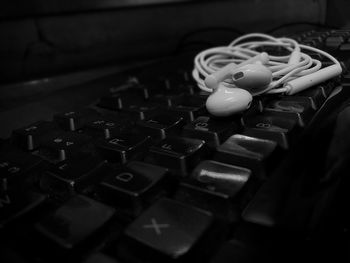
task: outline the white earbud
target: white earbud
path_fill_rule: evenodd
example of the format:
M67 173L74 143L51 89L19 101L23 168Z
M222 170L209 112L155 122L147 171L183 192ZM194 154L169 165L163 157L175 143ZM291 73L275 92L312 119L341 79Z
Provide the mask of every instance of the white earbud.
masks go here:
M247 64L238 67L234 64L231 63L218 71L206 77L205 82L208 88L213 88L213 93L208 98L206 102L206 107L209 112L215 116L228 116L248 109L252 101L252 96L265 92L272 80L272 72L262 64ZM226 83L221 82L229 78L232 78L233 87Z
M319 84L323 82L341 75L343 70L340 63L335 57L324 51L314 47L298 43L296 40L284 37L278 38L269 35L258 33L251 33L237 38L227 46L210 48L201 52L195 56L194 63L194 69L192 73L193 78L197 81L199 88L207 92L213 92L208 98L206 104L209 112L218 116L225 116L245 110L249 106L253 96L259 95L264 93L271 94L277 94L292 95ZM259 53L259 50L263 49L267 46L283 49L289 53L287 55L283 53L270 55L264 52ZM324 67L321 61L303 52L304 50L315 53L332 62L332 65ZM227 66L222 67L223 64Z
M219 70L207 76L204 81L206 86L210 89L215 90L217 86L218 86L220 82L228 78L237 71L236 70L236 69L247 65L255 65L253 64L259 65L256 63L265 64L269 61L269 57L267 53L263 52L239 64L231 63L225 66Z
M244 89L248 91L253 95L259 94L265 91L268 87L272 80L272 72L266 67L260 64L250 64L240 67L233 71L232 74L233 83L238 87Z
M252 95L247 91L243 89L237 88L227 87L224 83L220 83L216 89L208 98L206 102L206 107L209 113L215 116L222 117L228 116L236 113L241 112L249 108L252 101Z

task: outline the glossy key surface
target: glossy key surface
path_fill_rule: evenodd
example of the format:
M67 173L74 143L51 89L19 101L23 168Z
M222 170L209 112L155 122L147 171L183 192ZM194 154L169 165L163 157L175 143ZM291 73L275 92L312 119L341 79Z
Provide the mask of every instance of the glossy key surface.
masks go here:
M139 121L137 122L137 126L139 126L140 130L147 134L151 135L153 137L160 139L165 139L169 134L173 134L180 133L181 129L185 123L183 118L181 117L170 115L162 114L158 114L145 120Z
M264 111L268 112L273 115L278 116L284 117L285 116L289 118L294 118L300 126L305 126L311 119L313 117L314 111L310 102L304 98L293 97L291 98L285 97L287 98L275 99L267 100L264 104Z
M150 161L162 166L166 167L173 171L173 173L181 175L186 175L190 170L193 167L199 162L201 157L205 156L207 152L206 146L204 141L200 140L183 137L169 137L150 147L149 158Z
M206 160L201 162L193 171L189 178L181 183L175 195L176 199L185 202L212 212L215 216L223 218L223 220L231 223L238 220L240 212L236 209L240 204L240 200L251 176L251 171L245 168L222 163L210 160Z
M84 127L83 128L83 133L85 133L95 138L99 138L108 139L115 137L118 134L124 131L132 125L132 122L128 120L125 116L115 114L114 116L103 115L96 117L85 123Z
M98 192L102 199L109 203L128 210L132 213L139 213L147 204L152 198L158 195L165 190L165 185L164 183L168 170L164 168L141 162L133 161L128 163L125 169L119 169L110 171L108 177L106 178L100 183Z
M58 128L56 124L52 122L44 121L41 121L34 123L23 128L19 129L13 131L13 136L15 143L21 147L22 149L30 151L37 149L45 139L45 138L49 133L53 133L57 132Z
M217 151L214 156L214 160L239 166L242 166L252 170L255 174L264 175L270 164L269 159L276 149L277 143L269 140L264 139L260 139L253 137L237 134L227 139L224 143L217 148Z
M86 110L74 111L68 111L63 113L57 114L54 117L54 121L63 129L69 131L75 131L81 128L85 125L85 123L94 118L98 117L99 114L95 111L91 109L84 109Z
M104 158L112 162L119 162L124 163L127 161L145 153L147 148L150 144L150 136L139 133L122 133L108 140L101 140L97 141L96 146Z
M241 189L245 186L249 179L251 175L251 171L245 168L231 165L214 161L207 160L200 163L193 171L190 177L195 183L195 184L203 186L209 191L215 192L219 195L223 195L229 197L227 198L232 198L239 193Z
M178 259L185 256L189 253L194 246L208 229L212 222L212 215L205 211L191 207L179 202L168 199L161 199L147 210L126 229L126 235L148 249L148 253L159 253L165 256L165 260L174 259Z
M7 191L0 194L0 230L8 224L25 216L45 201L46 197L45 195L25 189L17 189L13 186L11 189L7 189Z
M105 177L109 170L105 161L96 156L88 155L80 155L72 159L68 160L54 165L45 172L43 174L40 179L40 186L43 191L51 194L54 196L61 198L66 198L72 195L77 191L82 191L86 187L92 184L100 181Z
M49 160L55 162L63 161L72 157L87 148L91 139L90 137L86 135L69 132L61 132L63 133L54 134L47 136L40 146L39 151L40 156Z
M109 220L110 220L114 213L114 209L101 203L80 195L79 195L72 198L65 203L63 205L36 224L36 228L38 232L52 242L56 244L63 249L71 249L88 238L98 230Z
M184 136L204 140L210 146L214 148L218 146L231 135L238 131L239 126L236 119L236 121L228 119L215 119L211 117L204 116L200 116L192 122L188 124L184 127L183 132Z
M287 149L290 147L291 141L296 134L295 134L298 129L298 125L296 120L288 116L283 117L281 116L275 116L268 112L263 112L265 113L253 116L243 119L243 123L244 129L243 134L249 136L272 140L277 142L282 148Z

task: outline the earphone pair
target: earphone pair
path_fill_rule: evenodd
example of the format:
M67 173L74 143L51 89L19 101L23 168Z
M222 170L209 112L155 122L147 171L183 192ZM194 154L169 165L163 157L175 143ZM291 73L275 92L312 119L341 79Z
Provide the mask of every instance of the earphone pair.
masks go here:
M331 55L323 51L316 48L298 44L295 40L287 38L275 38L271 36L263 34L256 33L242 36L234 41L227 47L219 47L205 50L198 54L195 59L195 67L193 71L193 76L200 89L213 93L208 97L206 104L208 111L212 114L218 116L226 116L243 111L249 107L254 96L266 93L282 93L291 95L335 77L341 74L342 70L340 63ZM270 55L265 52L260 52L256 49L266 46L279 47L287 50L290 54L286 56L282 56ZM335 63L330 66L322 68L322 63L315 59L311 58L308 54L301 52L301 48L313 52L320 54ZM249 38L263 38L264 41L254 41L239 43Z

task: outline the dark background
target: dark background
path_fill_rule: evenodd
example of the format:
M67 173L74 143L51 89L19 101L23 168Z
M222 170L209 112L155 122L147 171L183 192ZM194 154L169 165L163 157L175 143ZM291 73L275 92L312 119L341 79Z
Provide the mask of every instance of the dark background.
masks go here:
M304 0L232 0L210 1L196 0L105 0L101 1L93 0L60 1L56 0L36 0L32 1L19 0L2 2L0 14L0 82L4 83L25 80L68 72L99 66L136 61L172 54L175 50L179 41L186 33L200 29L217 27L236 28L243 32L262 31L287 23L307 21L313 23L323 23L340 26L346 25L347 19L347 9L350 10L346 1ZM207 35L207 39L212 43L226 43L237 36L227 31L225 35L212 33Z

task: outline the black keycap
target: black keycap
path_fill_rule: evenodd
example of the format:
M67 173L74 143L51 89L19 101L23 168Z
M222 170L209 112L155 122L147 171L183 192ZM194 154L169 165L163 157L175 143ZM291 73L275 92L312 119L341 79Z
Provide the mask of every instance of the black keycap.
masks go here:
M181 91L179 92L184 92L184 94L192 95L196 93L195 92L199 89L198 88L196 85L189 82L182 82L177 85L176 90Z
M140 86L140 83L138 78L134 74L128 75L130 74L123 76L121 79L113 80L113 82L109 89L109 92L113 94L116 93L118 93L126 89L131 89Z
M194 170L191 175L189 180L182 182L176 194L176 199L185 202L212 212L216 216L222 216L226 220L231 222L237 220L240 216L240 211L238 211L239 203L238 196L247 183L251 175L251 171L245 168L226 164L214 161L208 160L200 163Z
M314 111L311 106L311 103L297 97L293 97L293 99L283 99L285 98L268 100L267 102L264 102L264 111L268 112L272 115L279 116L287 118L294 118L300 126L304 126L310 121L314 114Z
M172 106L176 104L177 102L181 101L181 99L184 94L178 91L157 90L156 90L153 91L154 94L151 94L149 101L153 103L160 104L158 105L165 106Z
M208 145L209 146L214 148L218 146L225 140L234 133L238 132L239 125L235 121L227 119L214 119L211 117L201 116L191 123L186 125L183 130L183 135L187 137L195 138L205 140Z
M45 199L46 199L44 195L37 193L24 189L12 187L12 189L7 189L7 191L0 194L0 229L4 227L8 224L20 219L27 215L33 210L43 203Z
M343 36L330 36L326 38L326 40L325 44L328 49L335 50L345 41Z
M42 163L42 159L36 156L23 152L12 149L13 150L7 149L7 151L0 152L0 194L6 191L9 186L12 185L19 187L20 185L24 185L31 182L31 176L36 170Z
M139 85L134 85L133 87L123 90L119 91L118 93L123 97L129 99L126 101L131 101L131 98L135 98L139 100L145 100L149 99L149 92L148 88L144 85L137 84Z
M248 118L243 119L244 127L243 134L248 136L272 140L277 142L282 148L287 149L289 148L291 140L295 138L297 127L297 123L294 118L290 119L287 115L285 119L280 116L275 116L267 112L264 113L259 115L251 116Z
M132 159L136 159L144 154L147 149L151 143L151 136L145 135L138 133L122 133L118 135L118 136L108 140L99 140L96 144L96 146L103 156L108 160L112 162L118 162L125 163Z
M55 123L50 122L46 121L40 121L20 129L14 130L13 133L13 138L16 144L20 146L22 149L30 151L37 149L40 145L47 135L47 134L57 132L58 129Z
M162 260L157 262L167 262L170 260L179 260L184 258L190 254L192 249L200 240L212 223L212 215L206 211L191 207L179 202L166 199L161 199L147 210L130 225L127 228L125 232L128 237L142 247L146 249L145 255L141 254L141 251L135 247L134 253L140 254L140 257L151 255L154 260Z
M121 94L113 94L113 95L102 97L97 105L99 107L115 111L120 110L123 106L123 101L121 96L119 95Z
M257 251L252 247L247 246L245 243L238 240L233 239L233 240L228 241L222 245L210 262L211 263L230 263L234 262L241 263L253 263L261 260L257 254Z
M85 123L94 118L98 117L99 114L95 111L91 109L84 109L86 110L76 111L70 111L54 115L54 121L59 124L60 127L65 130L70 131L75 131L81 129L85 124Z
M88 256L83 262L84 263L118 263L119 261L106 255L102 253L97 253L97 252Z
M170 80L167 76L163 75L164 71L163 73L162 71L162 76L153 76L150 78L149 76L145 78L143 78L139 81L143 84L151 89L166 90L171 90L171 84ZM160 70L158 73L159 74Z
M53 162L58 162L63 161L76 155L80 152L82 152L89 149L89 143L91 139L90 137L85 135L71 132L62 132L64 133L54 134L47 137L39 149L39 153L42 157L47 159Z
M76 157L55 165L43 174L40 180L40 186L42 190L62 199L66 198L77 192L81 192L88 186L99 181L101 181L110 169L106 165L105 161L102 160L95 156L89 155L80 155Z
M190 169L194 167L200 160L204 156L207 154L207 149L204 141L200 140L183 137L169 137L150 147L150 152L148 160L162 166L169 168L174 173L180 175L185 175L189 173Z
M236 196L242 189L248 181L251 175L251 171L245 168L222 163L210 160L208 160L200 163L193 171L191 175L191 179L199 183L199 185L205 186L209 191L217 193L219 195L225 196L225 198L232 198Z
M320 87L322 90L322 92L325 98L327 99L331 93L338 84L337 81L333 80L328 80L330 81L327 81L320 85Z
M141 131L153 137L154 138L161 139L165 139L169 134L173 134L180 133L181 129L185 123L182 117L173 116L171 115L162 114L158 114L146 120L140 121L137 122L137 126L139 127Z
M107 109L113 111L121 110L131 104L139 103L143 103L144 101L144 97L142 96L137 92L136 93L131 90L132 91L125 90L111 95L102 97L98 103L97 106L101 108Z
M311 103L311 107L315 110L319 109L320 106L325 102L326 98L324 95L324 91L323 91L322 87L318 86L303 91L296 94L289 98L297 97L299 99L303 98ZM286 95L285 99L288 98Z
M67 249L65 250L73 249L75 246L84 241L95 233L109 221L114 213L114 209L101 203L80 195L78 195L73 197L56 210L54 212L38 222L35 226L38 232L48 239L50 241L56 244L58 248Z
M131 120L127 120L125 116L119 115L115 115L117 116L101 116L90 121L86 123L83 129L83 132L93 137L98 138L109 139L114 137L118 134L128 129L132 124Z
M276 149L277 143L269 140L256 138L238 134L232 136L228 139L221 145L217 149L217 151L214 155L214 159L221 162L244 167L251 169L254 175L258 175L263 177L268 175L267 173L273 166L273 162L276 162L276 159L272 158L272 156Z
M124 209L133 214L137 214L141 212L154 197L158 196L164 190L164 186L165 177L168 171L165 168L141 162L133 161L128 163L124 169L120 169L110 172L108 177L102 181L98 188L98 193L104 201L112 204Z
M201 115L205 115L206 114L205 101L204 99L196 96L183 96L180 101L178 101L172 106L167 108L166 111L177 116L183 117L187 122L190 122L195 120L195 118Z
M124 107L123 106L122 112L128 115L132 118L136 120L144 120L153 116L156 112L160 110L160 109L159 105L155 104L147 103L141 103L133 104L135 103L130 103L130 104Z
M350 43L348 42L346 43L344 43L340 45L339 50L339 51L344 52L349 52L350 50Z

